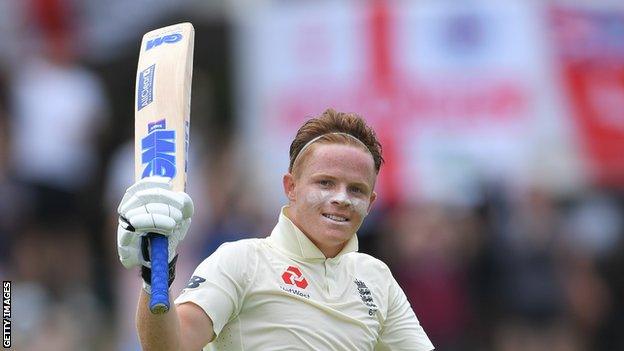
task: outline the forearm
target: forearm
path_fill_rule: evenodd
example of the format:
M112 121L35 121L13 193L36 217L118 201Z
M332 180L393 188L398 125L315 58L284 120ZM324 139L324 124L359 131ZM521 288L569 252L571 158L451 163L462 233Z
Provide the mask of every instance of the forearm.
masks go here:
M144 268L149 266L150 257L143 252L147 233L158 233L166 236L169 267L169 286L173 280L177 245L184 238L189 227L194 209L191 198L186 193L173 191L170 178L154 176L139 180L126 190L118 208L119 220L117 231L117 241L119 258L125 268L141 267L142 277L148 283L151 279L151 274ZM183 307L176 307L170 299L170 309L167 313L158 315L152 314L148 307L150 295L141 290L136 314L138 334L143 350L165 350L169 351L198 350L209 341L212 335L205 330L212 331L212 325L209 318L200 307L193 311Z
M144 290L141 290L140 296L137 308L137 328L142 349L147 351L162 350L172 351L181 350L181 342L180 323L175 305L171 300L170 303L170 309L167 313L161 314L155 314L151 313L148 306L150 297Z

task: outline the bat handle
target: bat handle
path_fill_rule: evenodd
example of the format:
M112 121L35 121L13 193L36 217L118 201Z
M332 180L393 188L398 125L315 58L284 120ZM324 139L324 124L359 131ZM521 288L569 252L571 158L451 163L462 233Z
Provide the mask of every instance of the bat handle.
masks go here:
M150 311L154 314L164 314L170 309L168 283L168 238L159 234L151 233L149 235L151 266L151 297L149 305Z

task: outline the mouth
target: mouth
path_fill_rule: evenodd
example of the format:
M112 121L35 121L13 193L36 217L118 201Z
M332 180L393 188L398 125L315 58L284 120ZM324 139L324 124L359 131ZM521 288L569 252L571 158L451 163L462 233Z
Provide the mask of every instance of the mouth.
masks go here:
M348 222L349 222L349 219L346 217L341 216L333 214L323 213L322 215L326 218L327 218L335 222L341 223Z

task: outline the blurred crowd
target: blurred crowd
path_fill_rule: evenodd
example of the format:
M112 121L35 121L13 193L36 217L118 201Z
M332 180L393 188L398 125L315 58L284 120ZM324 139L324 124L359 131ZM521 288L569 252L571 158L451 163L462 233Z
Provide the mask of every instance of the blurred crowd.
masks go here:
M133 180L133 118L134 80L140 35L151 28L191 19L196 27L195 62L192 111L190 192L197 210L187 242L183 243L174 291L178 291L197 264L223 242L248 237L266 237L276 220L279 208L271 218L252 193L248 175L236 169L237 116L231 62L231 26L226 16L206 15L213 7L201 7L203 12L173 11L166 1L151 16L135 24L115 46L115 53L99 57L79 46L86 14L102 6L93 1L31 0L2 2L0 31L19 36L12 44L3 43L0 67L0 276L13 282L13 344L18 350L138 350L133 315L140 284L138 273L123 270L116 257L116 204ZM471 202L461 204L422 200L376 207L359 231L360 250L386 261L391 268L437 350L551 350L555 351L624 350L624 215L624 184L607 188L591 184L562 195L542 186L516 187L485 180ZM110 6L122 8L119 1L112 1Z

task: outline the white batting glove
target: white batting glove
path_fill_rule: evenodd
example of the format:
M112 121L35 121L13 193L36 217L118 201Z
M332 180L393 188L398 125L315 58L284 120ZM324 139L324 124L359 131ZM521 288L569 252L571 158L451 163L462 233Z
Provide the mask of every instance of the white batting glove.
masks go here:
M152 267L147 257L147 241L144 237L149 233L157 233L167 236L168 242L168 261L172 261L176 255L176 248L180 241L184 239L189 228L194 210L193 202L189 195L183 192L171 191L170 178L154 176L138 181L127 189L118 208L119 220L117 239L118 245L118 252L121 263L127 268L139 266Z

